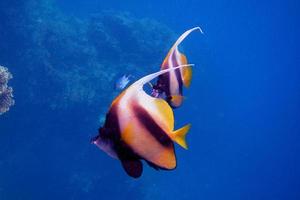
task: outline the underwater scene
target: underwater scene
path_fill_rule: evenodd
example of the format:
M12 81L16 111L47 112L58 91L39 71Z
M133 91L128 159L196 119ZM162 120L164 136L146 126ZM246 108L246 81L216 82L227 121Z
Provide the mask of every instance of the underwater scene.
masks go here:
M300 45L299 36L300 2L295 0L252 1L224 0L123 1L74 0L0 0L0 200L51 200L55 199L74 200L130 199L135 200L199 200L300 200Z

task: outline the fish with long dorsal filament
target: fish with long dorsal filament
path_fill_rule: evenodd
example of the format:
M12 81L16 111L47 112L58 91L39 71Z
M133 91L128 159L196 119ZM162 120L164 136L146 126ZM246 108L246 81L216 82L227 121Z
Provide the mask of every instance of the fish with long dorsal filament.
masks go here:
M142 89L144 85L160 75L176 70L192 66L192 64L186 64L164 70L146 76L140 79L131 85L125 90L113 101L107 114L104 126L99 129L99 134L90 141L111 156L120 160L124 169L129 176L136 178L140 177L143 170L143 166L141 160L145 160L150 166L156 169L163 169L170 170L176 168L176 159L173 141L177 143L187 150L187 145L185 141L185 136L190 128L190 124L186 125L178 130L174 130L174 114L172 109L164 99L156 98L149 95Z
M163 74L159 76L157 82L153 87L151 95L158 98L163 98L169 103L172 108L176 108L180 106L183 100L183 96L182 91L183 85L188 88L190 85L192 76L192 72L191 67L187 67L181 68ZM178 47L185 38L192 32L198 30L203 33L200 27L197 27L190 29L183 33L177 40L169 51L163 62L161 66L161 70L172 68L176 67L180 65L184 65L188 63L187 59L185 55L179 51Z

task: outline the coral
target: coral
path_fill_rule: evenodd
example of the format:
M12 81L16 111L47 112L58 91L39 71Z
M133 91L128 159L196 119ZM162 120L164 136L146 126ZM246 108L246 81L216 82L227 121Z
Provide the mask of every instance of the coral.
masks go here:
M10 107L10 106L14 105L13 94L12 95L13 90L12 88L7 86L8 81L12 78L12 76L8 69L2 66L0 66L0 115L8 111Z

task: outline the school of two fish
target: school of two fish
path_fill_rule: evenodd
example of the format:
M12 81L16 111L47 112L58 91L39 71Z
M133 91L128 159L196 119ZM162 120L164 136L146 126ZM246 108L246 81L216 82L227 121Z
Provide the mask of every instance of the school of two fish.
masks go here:
M173 109L181 106L183 99L183 86L189 87L191 81L193 64L188 64L187 60L185 55L179 51L178 47L183 40L192 32L197 30L202 33L201 27L195 27L183 33L177 40L169 51L161 66L160 71L146 76L138 80L132 84L114 99L109 109L103 126L99 128L99 132L97 136L92 139L91 142L112 157L119 160L127 174L132 177L137 178L141 176L143 169L142 159L155 169L171 170L176 168L176 157L174 149L174 141L187 150L187 145L185 137L190 128L190 124L186 125L178 130L174 130L174 116ZM151 96L144 91L143 86L151 81L157 77L157 83L152 86ZM125 86L129 81L126 79Z

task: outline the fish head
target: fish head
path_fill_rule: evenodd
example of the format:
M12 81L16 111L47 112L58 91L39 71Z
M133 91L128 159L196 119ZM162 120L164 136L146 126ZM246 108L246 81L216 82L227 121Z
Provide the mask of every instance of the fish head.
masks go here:
M91 143L95 145L100 149L102 150L110 156L114 158L118 158L116 151L114 149L114 144L112 140L107 133L107 130L105 128L101 127L99 130L99 134L95 137L91 139Z

